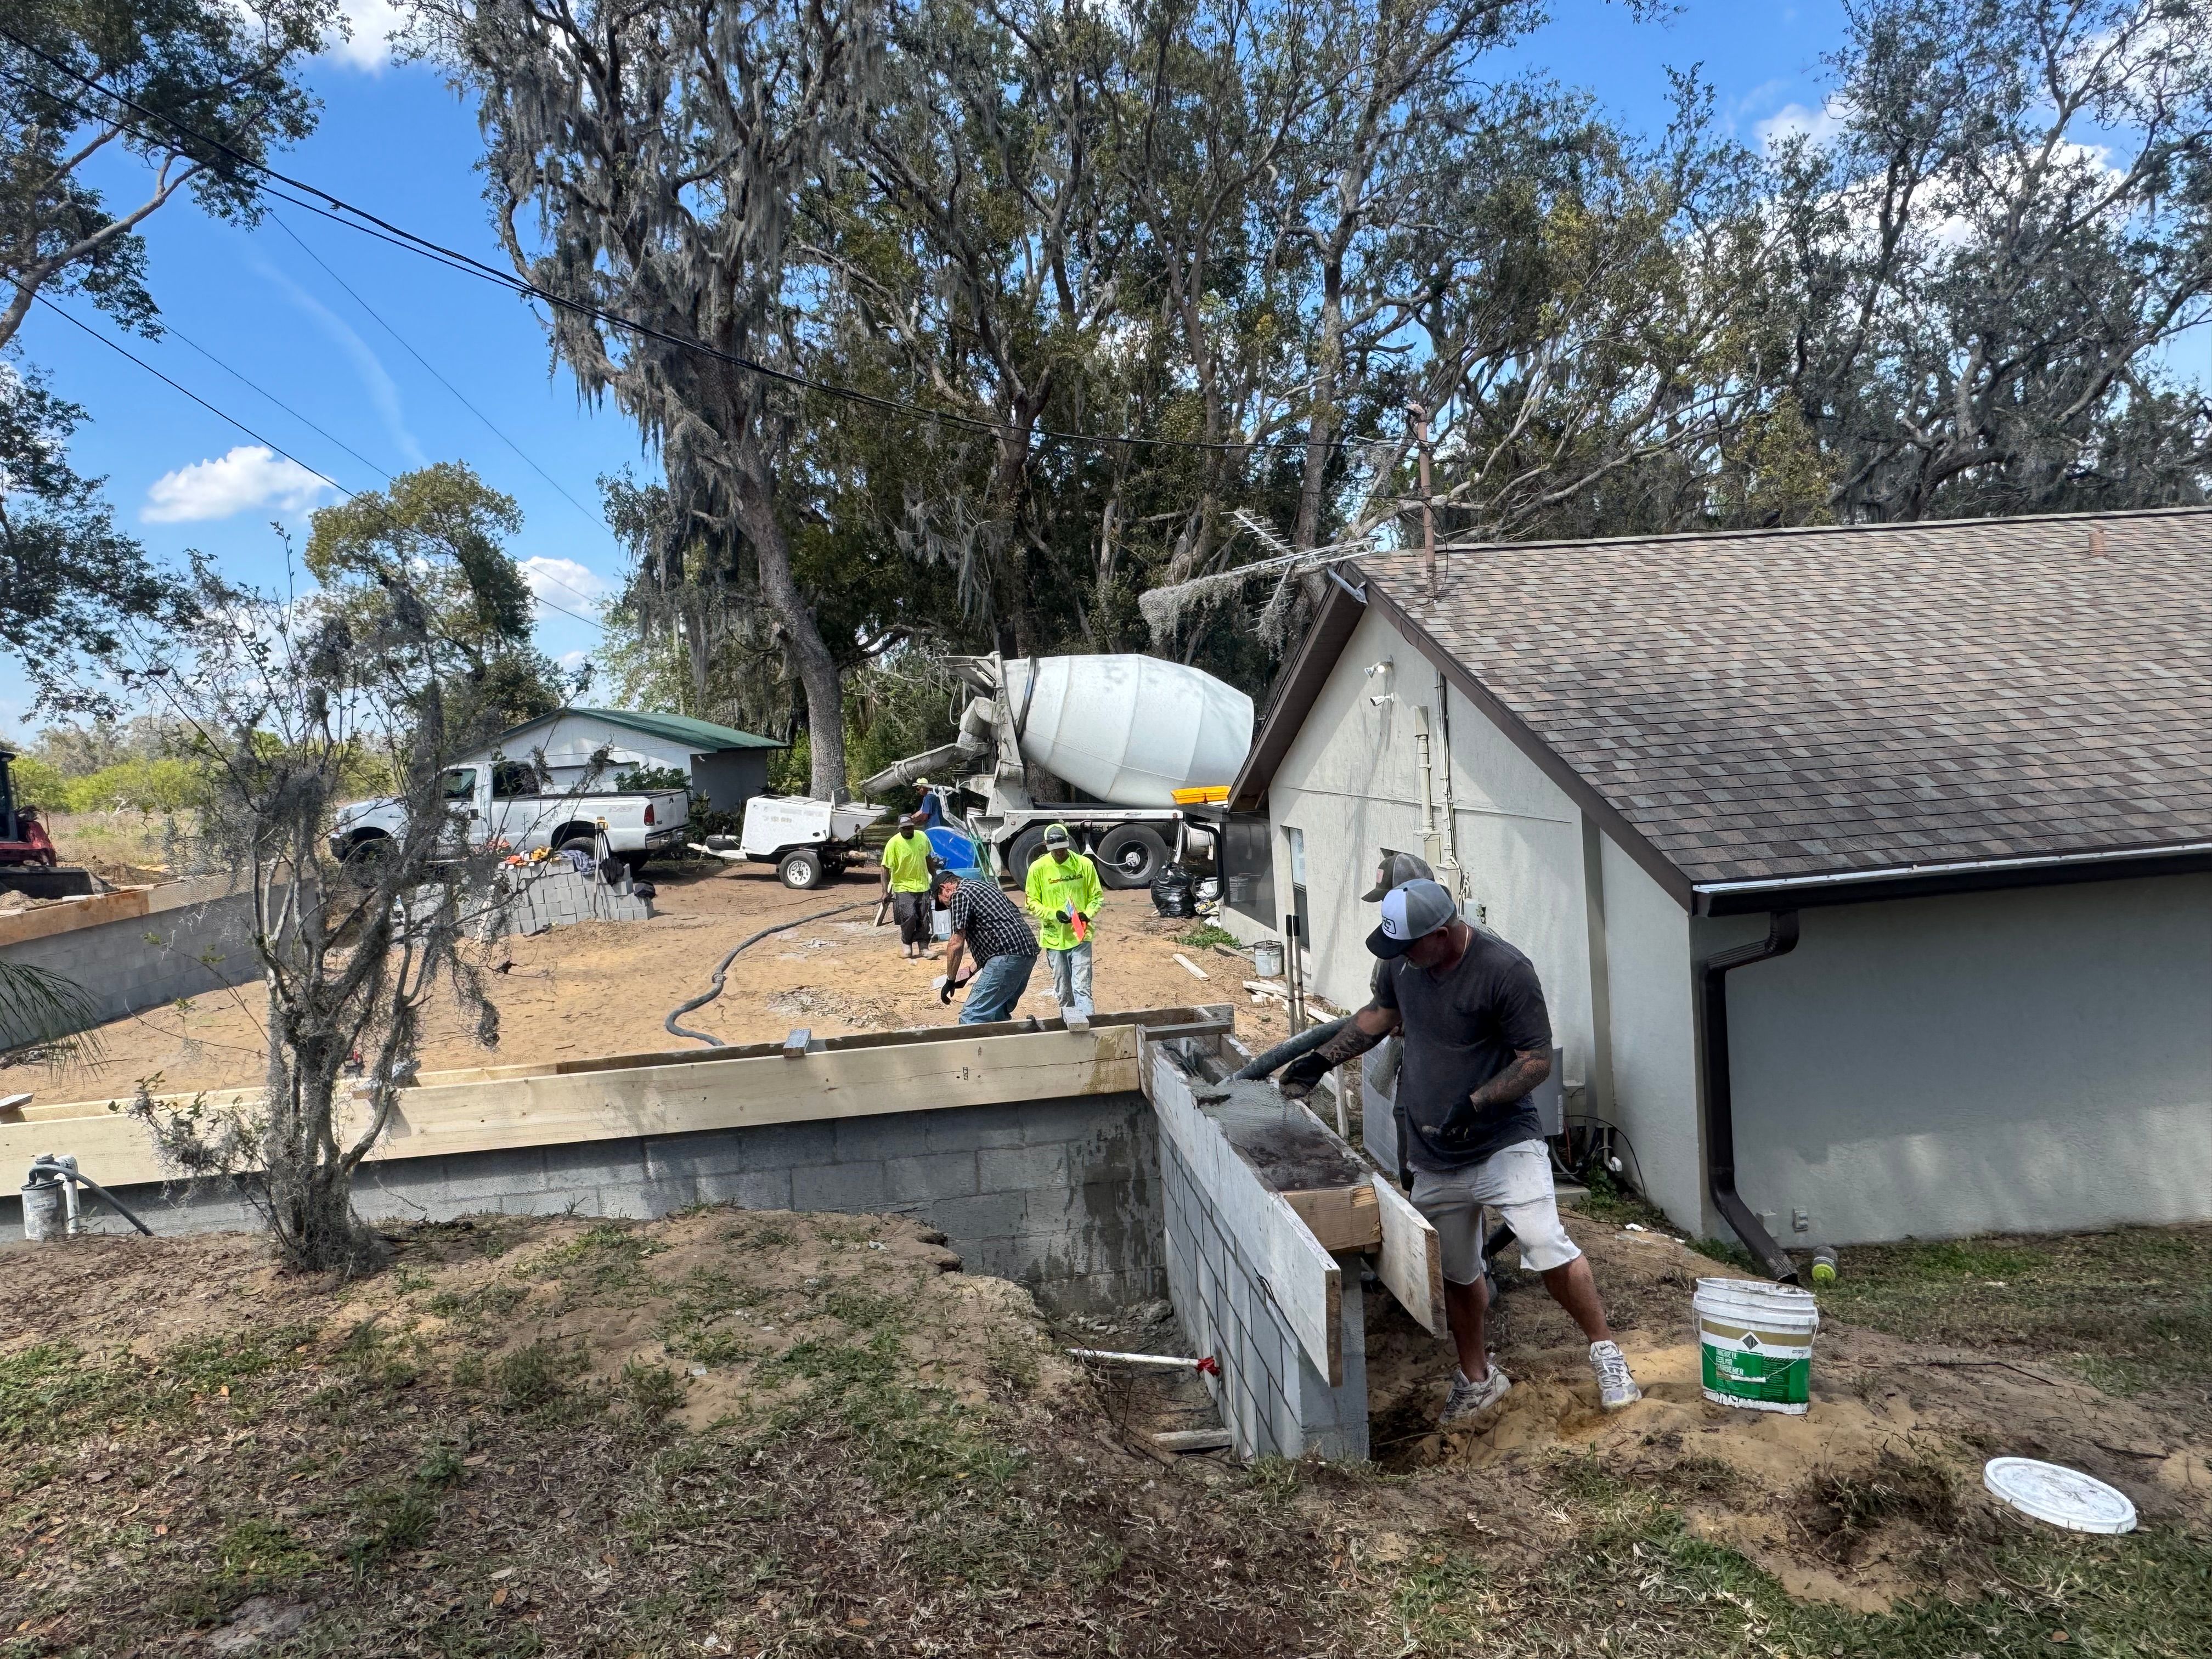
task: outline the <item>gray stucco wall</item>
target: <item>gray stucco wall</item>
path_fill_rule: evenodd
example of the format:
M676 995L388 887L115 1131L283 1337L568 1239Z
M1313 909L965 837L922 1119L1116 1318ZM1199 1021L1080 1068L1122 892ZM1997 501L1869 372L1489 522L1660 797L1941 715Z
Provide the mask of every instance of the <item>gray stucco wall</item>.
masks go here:
M1729 990L1740 1188L1786 1247L2009 1230L2045 1231L2212 1218L2212 877L2191 875L1802 911L1802 939L1794 953L1733 974ZM1698 921L1692 939L1698 957L1764 933L1763 917ZM1807 1212L1808 1231L1791 1225L1797 1209Z
M1645 1194L1679 1225L1703 1237L1715 1232L1706 1195L1698 1094L1696 1030L1690 954L1691 918L1640 866L1608 837L1600 843L1613 1102L1605 1115L1627 1133L1634 1156L1629 1172L1641 1180Z
M258 978L259 969L252 943L252 894L243 891L152 914L125 918L0 946L0 956L13 963L44 969L70 979L93 1000L101 1024L167 1003L245 984Z
M1158 1143L1165 1201L1166 1271L1179 1322L1194 1355L1215 1357L1221 1373L1204 1377L1240 1457L1276 1455L1294 1459L1312 1451L1329 1459L1363 1461L1370 1455L1364 1320L1358 1255L1338 1257L1345 1282L1340 1321L1345 1381L1334 1388L1316 1368L1272 1300L1266 1279L1232 1228L1226 1227L1171 1142L1163 1136Z
M1441 804L1444 695L1429 663L1381 617L1370 614L1359 623L1268 787L1275 836L1277 908L1291 908L1291 878L1285 830L1303 830L1315 987L1332 1002L1355 1007L1365 1001L1372 963L1363 940L1376 922L1376 908L1359 901L1370 884L1381 845L1418 853L1421 848L1416 708L1429 707L1437 752L1436 788ZM1541 978L1570 1086L1584 1083L1592 1048L1590 962L1583 899L1581 814L1571 799L1455 691L1448 695L1452 782L1460 857L1486 925L1529 956ZM1384 659L1395 664L1388 680L1364 672ZM1386 689L1391 702L1372 703Z
M968 1269L1019 1281L1052 1310L1093 1311L1166 1295L1157 1121L1142 1095L1129 1092L375 1163L367 1165L356 1198L360 1213L374 1220L443 1219L486 1212L653 1218L700 1202L731 1202L747 1208L914 1215L944 1232ZM258 1228L260 1217L228 1183L199 1183L165 1191L158 1186L124 1188L117 1194L158 1233ZM21 1206L11 1185L0 1205L0 1237L21 1239ZM105 1231L125 1225L88 1195L87 1222Z

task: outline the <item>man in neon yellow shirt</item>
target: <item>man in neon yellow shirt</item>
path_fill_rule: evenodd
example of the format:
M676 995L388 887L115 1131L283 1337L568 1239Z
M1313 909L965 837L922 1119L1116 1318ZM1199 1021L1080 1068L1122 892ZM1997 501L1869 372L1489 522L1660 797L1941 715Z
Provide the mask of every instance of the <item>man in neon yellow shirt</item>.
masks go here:
M1030 864L1024 884L1027 908L1039 921L1038 936L1052 969L1054 997L1064 1015L1072 1010L1088 1020L1093 1012L1091 928L1103 902L1103 890L1092 860L1074 849L1066 827L1054 823L1044 833L1045 852Z
M891 901L907 960L919 960L929 942L931 914L933 907L930 891L930 844L915 816L902 817L897 832L886 843L881 860L883 877L881 894Z

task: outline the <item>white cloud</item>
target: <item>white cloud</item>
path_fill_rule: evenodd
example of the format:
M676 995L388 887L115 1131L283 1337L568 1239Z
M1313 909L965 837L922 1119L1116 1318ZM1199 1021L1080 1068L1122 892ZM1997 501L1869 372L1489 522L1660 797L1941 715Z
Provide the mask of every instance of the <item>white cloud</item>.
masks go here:
M1824 144L1844 126L1844 111L1835 100L1828 100L1816 110L1797 102L1788 103L1771 116L1754 124L1754 131L1763 148L1771 152L1801 135L1816 147Z
M163 475L151 484L142 517L151 523L219 520L253 507L274 507L283 513L295 514L311 507L331 486L296 462L258 445L236 447L221 458L200 461Z
M348 66L371 75L379 75L393 62L389 37L405 25L405 15L390 0L343 0L341 9L351 28L348 36L333 30L325 39L325 53Z
M600 601L612 592L611 584L584 564L571 559L536 555L518 562L523 576L539 602L540 620L544 619L548 605L574 614L591 616L597 612Z
M582 649L576 649L562 653L556 660L557 665L565 672L573 673L591 660L589 652Z

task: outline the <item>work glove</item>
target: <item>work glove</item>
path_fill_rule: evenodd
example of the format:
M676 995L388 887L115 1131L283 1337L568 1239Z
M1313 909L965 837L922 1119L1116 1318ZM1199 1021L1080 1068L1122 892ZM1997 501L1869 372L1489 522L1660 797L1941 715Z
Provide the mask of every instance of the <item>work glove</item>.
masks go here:
M1278 1089L1284 1097L1301 1102L1309 1097L1329 1068L1328 1064L1316 1052L1310 1052L1290 1063L1278 1076Z
M954 982L948 977L940 989L940 1004L949 1006L952 999L956 988Z
M1071 924L1074 921L1076 913L1072 906L1063 906L1057 914L1058 920L1063 923Z

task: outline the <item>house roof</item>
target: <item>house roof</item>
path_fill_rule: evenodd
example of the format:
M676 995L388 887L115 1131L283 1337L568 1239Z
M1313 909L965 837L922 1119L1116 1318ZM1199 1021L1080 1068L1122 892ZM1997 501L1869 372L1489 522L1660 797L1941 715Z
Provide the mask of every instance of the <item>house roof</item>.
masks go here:
M1439 549L1439 596L1431 599L1418 551L1361 560L1369 594L1492 717L1682 896L1717 885L2212 844L2212 509L2182 510ZM1323 676L1309 672L1287 684L1268 722L1301 723ZM1240 799L1265 786L1249 766Z
M788 746L782 742L722 725L678 715L616 709L569 708L526 721L502 734L501 741L565 715L588 717L645 733L702 752L745 749L780 749Z

